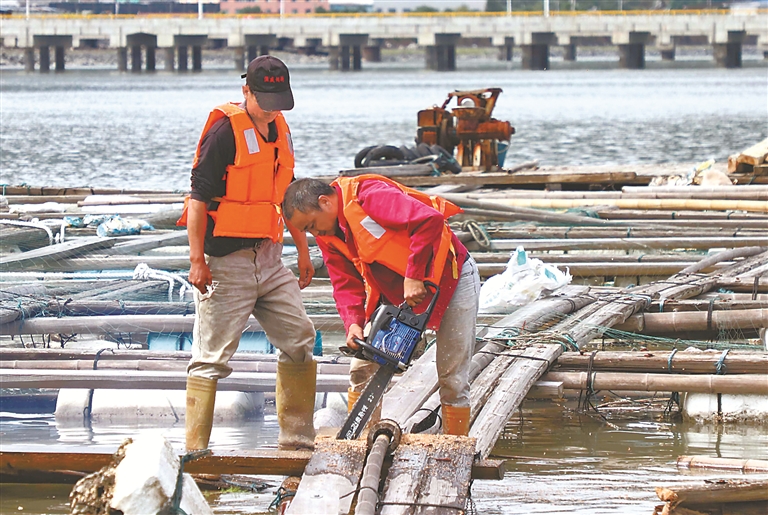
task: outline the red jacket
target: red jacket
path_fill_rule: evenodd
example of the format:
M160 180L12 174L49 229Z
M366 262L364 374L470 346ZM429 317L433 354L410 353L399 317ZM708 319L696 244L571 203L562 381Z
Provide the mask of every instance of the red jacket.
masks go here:
M441 237L444 218L438 211L405 194L397 188L381 181L371 180L361 184L358 194L359 201L365 212L380 225L388 229L407 231L411 239L411 249L406 274L409 278L424 280L427 268ZM353 263L338 251L318 240L333 287L337 308L347 330L351 324L365 325L365 290L363 280ZM380 264L372 263L370 269L377 287L388 302L395 305L403 304L403 276ZM429 323L430 328L437 329L459 281L453 277L453 266L446 264L440 283L440 294ZM337 235L346 242L352 255L358 255L354 245L350 240L350 231L343 213L340 188L336 187L339 202ZM452 239L460 276L462 266L468 251L453 233ZM414 309L418 313L425 309L431 298L431 293Z

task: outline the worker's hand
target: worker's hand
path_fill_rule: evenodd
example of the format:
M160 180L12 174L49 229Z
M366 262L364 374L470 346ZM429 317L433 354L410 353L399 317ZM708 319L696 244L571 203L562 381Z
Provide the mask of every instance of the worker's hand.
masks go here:
M427 290L423 281L405 277L403 285L404 295L405 300L409 306L414 307L423 301L427 293Z
M191 264L189 274L189 282L199 290L203 294L207 293L207 286L212 284L212 275L209 267L203 259L199 261L192 261Z
M351 324L347 332L346 346L356 351L360 346L353 340L357 339L364 340L363 329L362 327L356 324Z
M310 284L315 272L309 253L299 253L298 260L299 283L300 289L303 289Z

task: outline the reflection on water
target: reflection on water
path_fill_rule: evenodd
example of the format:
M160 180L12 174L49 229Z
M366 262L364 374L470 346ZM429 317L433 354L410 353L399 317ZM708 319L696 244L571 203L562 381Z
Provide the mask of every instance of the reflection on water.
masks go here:
M296 148L296 169L299 176L326 174L352 167L355 154L364 146L376 144L413 145L418 111L443 102L449 90L494 87L505 89L494 112L496 118L509 121L518 129L507 156L508 164L535 159L549 165L699 162L713 157L722 163L727 156L750 146L763 137L768 120L765 104L768 88L764 66L736 70L708 69L601 70L589 69L530 72L496 69L438 73L424 70L380 67L358 74L335 73L319 68L295 66L291 73L297 108L287 114ZM0 76L3 100L0 106L0 170L4 183L18 184L144 188L188 190L189 170L196 143L210 108L223 102L242 98L238 73L216 69L197 74L121 74L116 72L83 70L50 75L5 71Z
M768 459L768 433L761 427L739 426L693 426L654 414L610 419L608 424L597 416L577 413L574 402L561 406L547 401L527 402L521 420L518 413L513 417L494 451L494 455L509 457L504 481L476 481L471 491L479 513L493 514L627 514L648 515L659 502L652 489L657 486L672 486L695 479L735 477L739 474L719 471L678 472L675 463L679 455L704 455L738 458ZM16 420L5 416L0 419L3 450L26 449L62 450L85 446L107 452L114 450L126 437L148 432L162 432L179 451L183 445L184 427L179 424L166 426L62 425L46 415L35 419ZM278 433L273 407L264 417L235 426L215 425L211 441L213 450L275 447ZM16 512L17 506L25 506L24 513L68 513L60 497L67 494L69 488L2 485L0 513ZM230 492L207 495L216 513L228 514L265 513L274 496L274 488L261 493ZM265 478L278 487L281 478ZM749 475L757 479L767 475Z

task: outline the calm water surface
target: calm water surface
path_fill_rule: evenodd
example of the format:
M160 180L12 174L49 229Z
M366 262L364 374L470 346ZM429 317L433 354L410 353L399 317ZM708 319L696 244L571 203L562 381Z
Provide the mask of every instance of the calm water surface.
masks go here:
M517 130L507 162L538 159L544 164L607 164L693 162L714 158L720 161L764 138L768 132L768 77L764 66L754 66L737 70L686 68L640 70L556 70L545 72L494 69L438 73L414 68L380 67L360 73L334 73L317 66L294 66L292 76L297 107L286 115L294 134L298 175L328 174L353 166L353 156L364 146L376 144L414 144L417 111L442 102L449 90L494 87L504 88L494 116L511 121ZM239 76L233 71L214 70L196 74L124 74L103 70L84 70L45 75L8 70L0 72L0 141L2 182L13 184L118 187L186 190L189 183L189 168L199 135L210 108L222 102L241 99Z

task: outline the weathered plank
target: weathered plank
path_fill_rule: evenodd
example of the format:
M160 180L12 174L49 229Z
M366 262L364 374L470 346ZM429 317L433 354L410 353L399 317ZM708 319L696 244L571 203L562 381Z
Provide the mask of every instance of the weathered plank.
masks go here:
M301 515L310 513L320 515L343 515L350 512L365 461L368 443L364 440L337 440L332 437L318 437L315 442L315 449L305 470L293 501L287 511L287 515Z
M380 503L382 515L414 515L419 514L442 515L455 515L463 512L469 491L470 473L475 451L475 442L473 438L441 435L411 435L405 434L395 452Z

